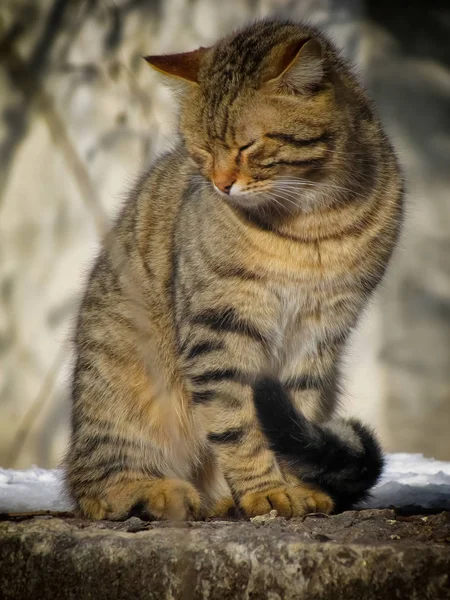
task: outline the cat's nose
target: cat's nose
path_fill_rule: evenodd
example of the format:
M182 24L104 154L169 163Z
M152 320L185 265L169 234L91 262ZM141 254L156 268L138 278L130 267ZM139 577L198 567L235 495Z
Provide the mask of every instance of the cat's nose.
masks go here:
M221 175L214 178L214 183L217 188L225 194L229 195L232 187L236 180L234 176L225 175Z

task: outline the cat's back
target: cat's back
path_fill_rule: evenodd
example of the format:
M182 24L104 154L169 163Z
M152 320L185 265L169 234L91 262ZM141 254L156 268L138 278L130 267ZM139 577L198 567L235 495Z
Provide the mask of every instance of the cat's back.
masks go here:
M138 281L140 288L149 278L151 285L150 289L154 289L154 285L164 282L170 275L173 235L177 217L184 195L188 192L192 173L186 153L180 145L173 150L159 157L151 167L141 175L136 184L129 194L112 228L103 241L102 249L92 270L88 289L92 287L93 280L100 279L107 273L118 282L122 281L125 286L132 285L132 278L144 273L147 277Z
M192 173L185 150L180 146L158 158L146 173L142 175L128 197L114 225L103 241L102 248L91 271L77 320L75 334L75 342L80 355L80 348L96 351L98 342L102 344L126 346L135 344L136 331L143 330L151 323L156 323L158 327L165 331L166 339L170 341L172 328L171 309L171 284L174 247L174 232L183 198L188 193Z
M125 204L116 222L111 238L116 238L123 251L131 261L131 266L144 265L151 279L168 277L170 267L174 229L183 199L190 189L192 170L186 151L181 145L161 156L147 172L143 174ZM107 238L105 248L110 255L109 241Z

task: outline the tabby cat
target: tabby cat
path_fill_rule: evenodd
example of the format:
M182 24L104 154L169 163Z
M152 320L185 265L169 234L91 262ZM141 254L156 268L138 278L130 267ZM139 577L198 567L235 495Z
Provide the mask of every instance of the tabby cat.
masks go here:
M360 84L325 36L306 25L266 19L230 35L209 48L167 56L150 56L146 59L176 89L180 102L179 140L175 149L160 157L139 182L123 208L93 268L79 314L75 336L76 356L72 389L72 435L65 463L67 486L81 513L95 519L121 519L133 514L148 518L193 519L226 512L234 506L245 516L264 514L274 508L285 517L340 508L362 498L381 473L382 456L374 436L358 422L338 419L338 364L348 337L370 295L382 277L399 233L402 211L402 182L395 156Z

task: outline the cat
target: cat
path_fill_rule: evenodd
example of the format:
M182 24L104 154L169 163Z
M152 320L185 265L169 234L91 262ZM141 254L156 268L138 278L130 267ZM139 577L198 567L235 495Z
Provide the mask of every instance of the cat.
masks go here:
M318 511L326 513L364 497L381 473L383 456L373 434L357 422L338 419L339 361L350 333L384 273L398 237L402 219L403 187L396 157L364 90L332 44L319 31L303 24L269 19L254 23L205 48L174 55L145 57L176 92L180 105L178 142L174 149L161 156L137 184L106 239L89 278L76 325L72 399L71 438L65 461L66 485L81 514L94 519L123 519L130 515L160 519L195 519L237 511L248 518L274 510L287 518Z

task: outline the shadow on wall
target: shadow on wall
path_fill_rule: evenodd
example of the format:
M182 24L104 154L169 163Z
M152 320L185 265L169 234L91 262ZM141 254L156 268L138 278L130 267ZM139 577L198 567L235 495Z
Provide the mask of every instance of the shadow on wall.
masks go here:
M384 436L392 450L419 451L446 459L450 459L450 439L448 435L450 411L450 5L445 2L410 2L390 3L384 0L368 2L368 46L367 81L370 90L399 151L404 166L409 207L402 246L395 259L381 304L382 315L381 354L385 393L383 398L385 427Z
M140 56L147 54L180 51L211 43L243 22L274 12L296 19L306 18L331 32L347 55L360 58L362 72L403 159L411 206L402 248L397 254L389 276L360 332L349 371L352 412L364 415L380 431L387 449L419 451L442 458L450 458L450 444L446 430L450 417L450 217L448 160L450 139L450 13L446 3L318 0L230 0L225 6L219 1L137 0L41 0L2 0L0 11L0 289L0 465L22 467L31 465L54 466L60 460L67 438L70 355L68 342L84 277L101 237L137 172L170 143L174 122L174 105L167 91L158 83Z

